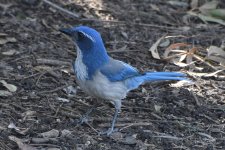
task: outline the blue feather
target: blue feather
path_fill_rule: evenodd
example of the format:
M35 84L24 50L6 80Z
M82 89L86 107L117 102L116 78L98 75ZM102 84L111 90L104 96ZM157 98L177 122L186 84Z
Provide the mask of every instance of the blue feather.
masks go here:
M130 78L125 81L125 83L128 89L131 90L137 88L142 84L143 84L147 82L159 81L168 80L172 80L179 81L184 80L188 82L192 82L189 79L185 78L186 74L178 72L147 72L142 75Z
M179 72L147 72L144 74L149 75L160 76L164 76L177 77L186 77L187 75L183 73Z
M108 78L111 82L122 81L132 77L140 75L138 71L138 70L131 66L121 61L115 60L111 58L110 58L109 62L104 65L104 66L100 68L100 72Z

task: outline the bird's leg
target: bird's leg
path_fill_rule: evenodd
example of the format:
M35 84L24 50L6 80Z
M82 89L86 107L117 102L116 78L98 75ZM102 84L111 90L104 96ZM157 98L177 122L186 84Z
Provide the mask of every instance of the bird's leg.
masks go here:
M100 132L99 134L101 135L106 134L108 136L109 136L116 130L114 129L117 118L121 108L121 100L118 101L116 101L114 102L115 106L115 111L111 125L111 126L108 130L104 132Z
M115 130L114 129L115 123L119 113L119 109L115 109L115 111L111 125L111 126L107 131L101 132L98 134L102 135L106 134L108 136L112 134Z

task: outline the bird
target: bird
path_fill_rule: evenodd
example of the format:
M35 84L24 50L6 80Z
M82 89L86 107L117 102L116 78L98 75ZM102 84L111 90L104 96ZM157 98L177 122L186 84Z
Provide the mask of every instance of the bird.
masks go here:
M99 133L109 136L115 131L115 125L118 115L121 110L122 101L130 91L136 89L141 85L151 82L156 81L173 80L178 81L183 80L188 81L186 73L176 72L147 72L141 73L134 67L122 61L114 59L108 55L105 47L100 33L94 29L90 27L86 26L76 26L69 28L62 28L58 30L70 37L74 43L76 48L76 55L75 63L73 63L73 67L76 81L81 89L86 93L95 98L100 99L104 101L108 101L114 104L115 110L114 115L112 119L111 125L107 131Z

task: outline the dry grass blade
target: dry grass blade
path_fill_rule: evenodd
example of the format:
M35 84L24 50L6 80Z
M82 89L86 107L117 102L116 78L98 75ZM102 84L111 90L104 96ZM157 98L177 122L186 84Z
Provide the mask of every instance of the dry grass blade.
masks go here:
M201 73L195 72L187 71L187 75L188 74L192 76L194 76L203 77L201 76L208 77L214 77L212 76L217 77L218 75L217 74L225 70L217 70L217 71L209 73Z
M160 43L162 40L163 39L165 38L165 35L163 36L156 41L149 50L151 53L153 57L153 58L157 59L161 59L159 55L158 50L157 48Z

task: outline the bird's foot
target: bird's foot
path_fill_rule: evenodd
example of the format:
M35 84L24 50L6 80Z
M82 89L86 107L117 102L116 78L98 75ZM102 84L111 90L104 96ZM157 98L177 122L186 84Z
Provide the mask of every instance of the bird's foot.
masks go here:
M105 135L110 136L113 132L117 132L118 130L119 129L110 128L106 131L103 131L99 132L98 136L99 135Z
M83 123L88 123L90 119L89 116L82 116L82 117L78 119L77 124L80 125L85 124Z
M76 124L79 125L81 125L85 123L87 124L90 120L90 117L89 116L91 112L95 109L93 106L92 108L88 110L85 114L78 119L76 120Z

